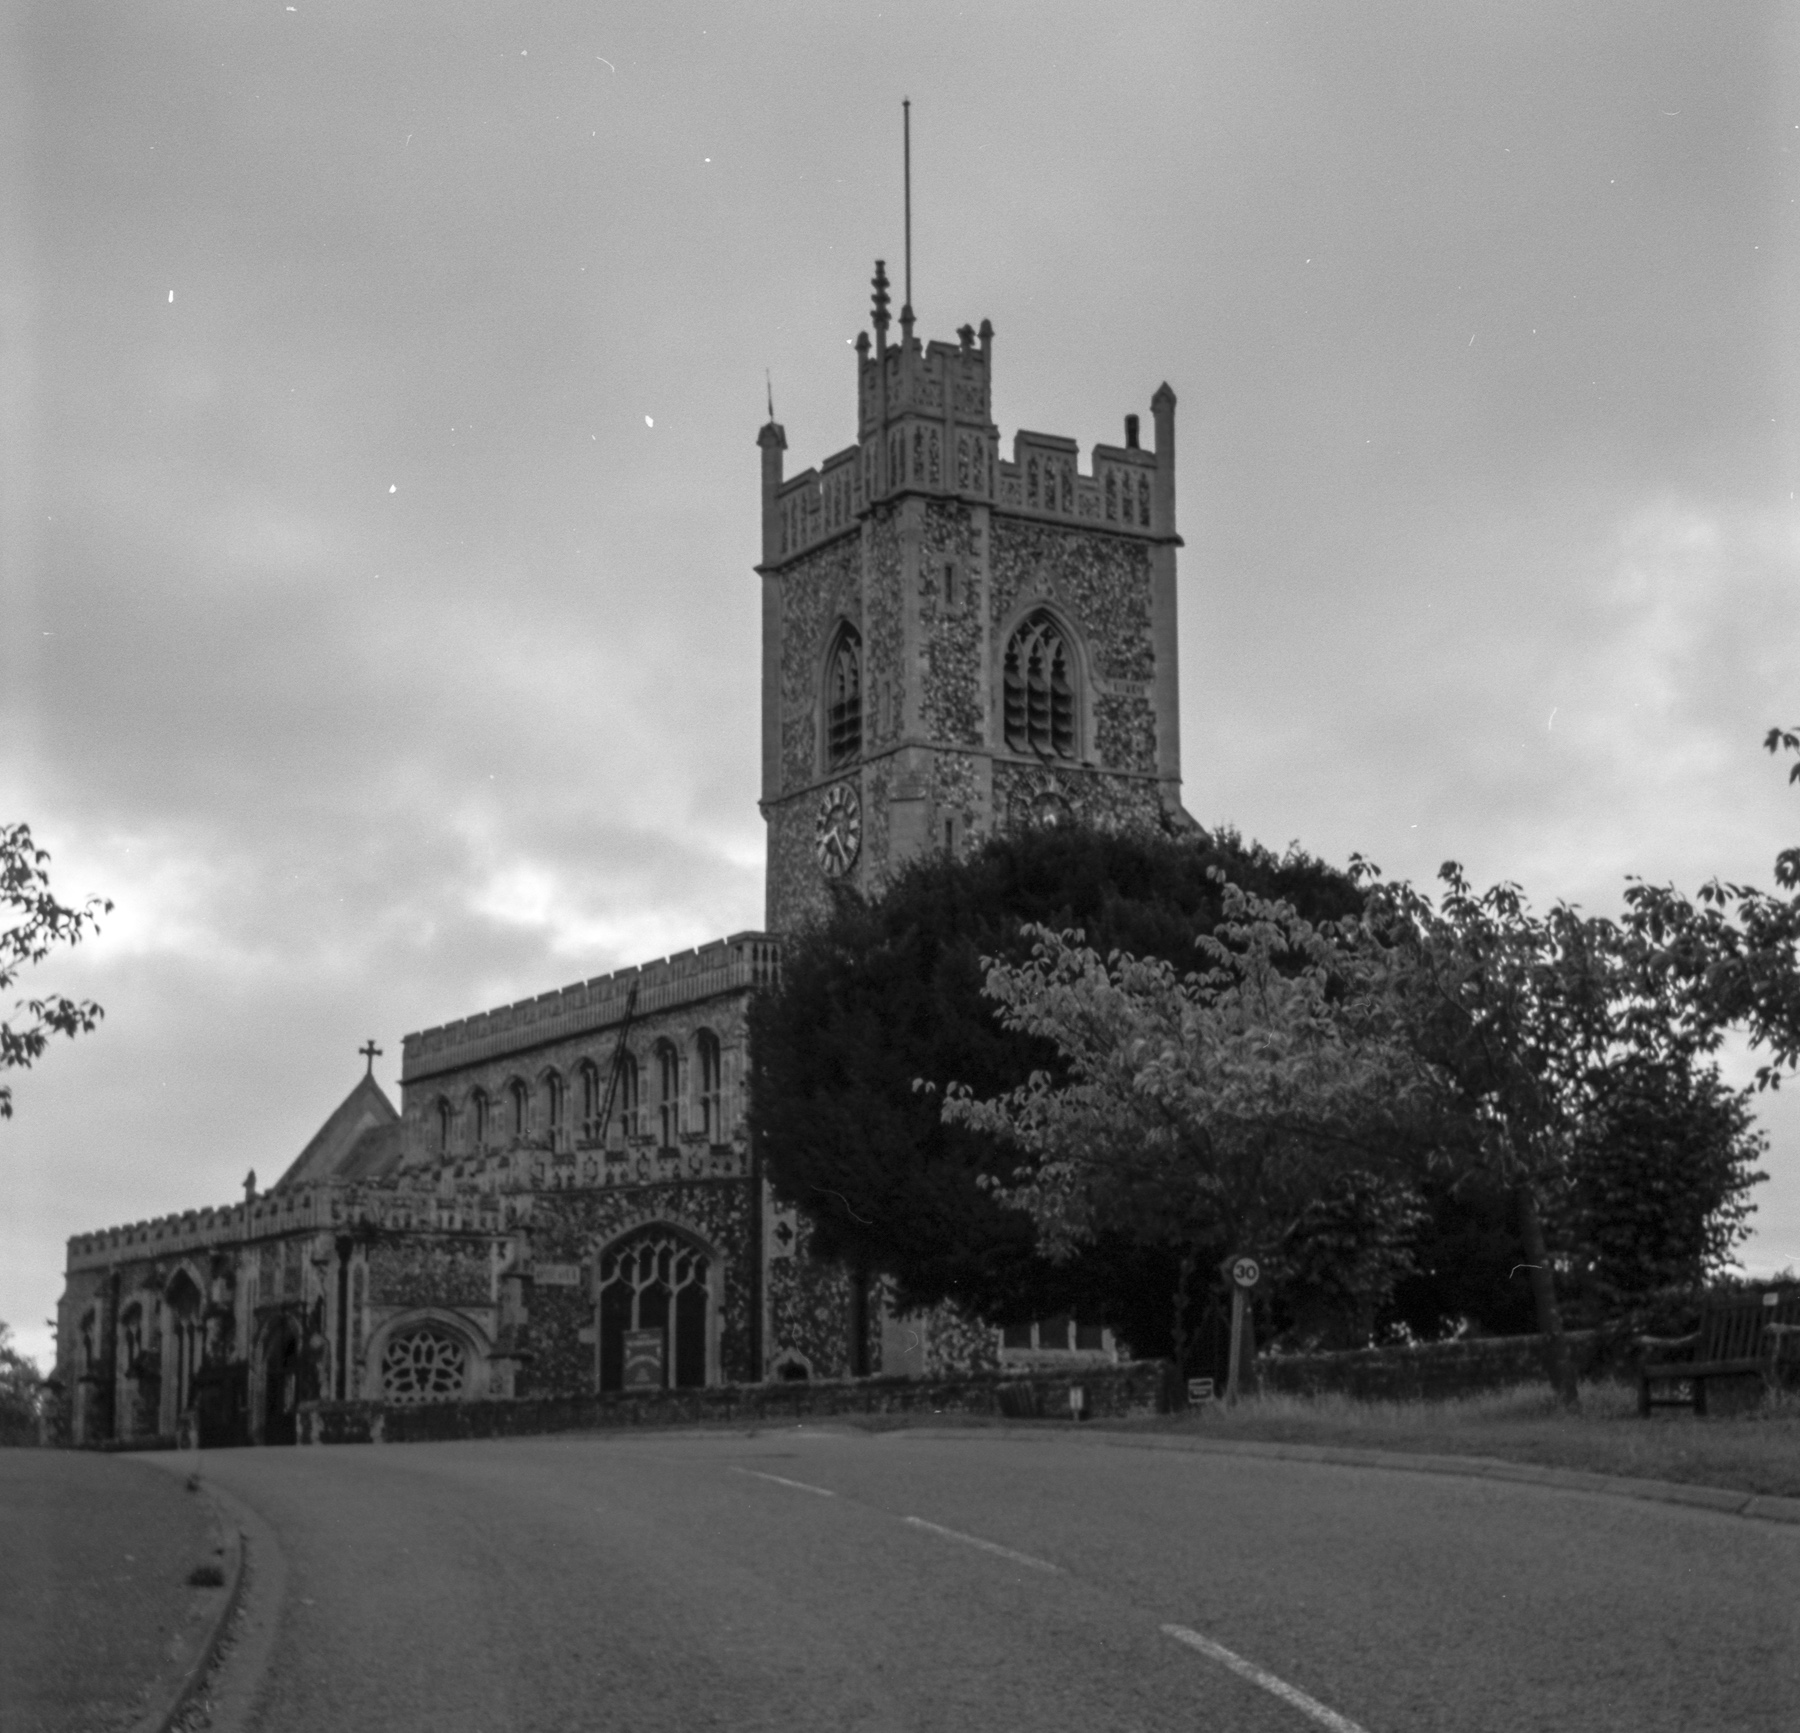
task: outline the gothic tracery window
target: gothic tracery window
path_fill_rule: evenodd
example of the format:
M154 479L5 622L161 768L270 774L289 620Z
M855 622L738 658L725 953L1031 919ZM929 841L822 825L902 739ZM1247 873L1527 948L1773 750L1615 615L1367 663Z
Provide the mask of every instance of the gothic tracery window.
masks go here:
M464 1394L470 1358L465 1344L449 1330L431 1323L393 1335L382 1353L382 1385L384 1397L390 1402L409 1403L455 1400Z
M514 1078L507 1088L510 1106L510 1135L515 1139L521 1139L526 1136L529 1126L529 1091L523 1080Z
M632 1139L641 1134L639 1072L635 1056L627 1051L619 1054L618 1065L617 1108L623 1138Z
M1074 658L1062 631L1051 615L1039 609L1021 624L1007 646L1003 673L1004 731L1007 748L1045 758L1075 759L1076 755L1076 698Z
M862 690L859 635L847 625L841 631L829 661L826 680L826 742L828 766L833 768L857 759L862 749Z
M626 1333L659 1331L661 1338L661 1384L689 1388L706 1384L709 1260L705 1252L670 1230L652 1227L603 1253L600 1265L599 1321L601 1390L617 1390L626 1387Z
M490 1100L485 1091L478 1087L472 1093L470 1099L470 1113L472 1140L472 1148L478 1152L484 1149L488 1142L491 1126Z
M560 1073L552 1069L544 1078L546 1128L552 1149L559 1149L563 1146L565 1114L565 1083Z

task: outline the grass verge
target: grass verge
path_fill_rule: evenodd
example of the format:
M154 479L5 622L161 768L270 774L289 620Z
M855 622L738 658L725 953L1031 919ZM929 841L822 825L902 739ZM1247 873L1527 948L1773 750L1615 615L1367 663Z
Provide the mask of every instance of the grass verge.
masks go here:
M1720 1487L1780 1496L1800 1496L1800 1400L1788 1393L1739 1412L1696 1417L1686 1409L1658 1409L1646 1420L1637 1414L1635 1386L1617 1381L1582 1385L1580 1407L1564 1411L1544 1385L1533 1384L1439 1401L1401 1402L1357 1401L1337 1394L1309 1397L1275 1394L1247 1398L1230 1411L1219 1405L1134 1424L1145 1428L1203 1437L1297 1443L1448 1455L1471 1454L1553 1467Z

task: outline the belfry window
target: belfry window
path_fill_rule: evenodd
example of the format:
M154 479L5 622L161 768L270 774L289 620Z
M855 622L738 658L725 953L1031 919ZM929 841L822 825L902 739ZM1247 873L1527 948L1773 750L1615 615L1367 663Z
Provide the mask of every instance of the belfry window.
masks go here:
M440 1097L436 1103L438 1146L437 1151L440 1156L450 1154L455 1115L453 1107L448 1100Z
M526 1085L521 1079L515 1079L509 1084L508 1091L510 1110L510 1135L515 1139L521 1139L526 1136L529 1126L529 1093Z
M1007 646L1004 664L1004 727L1006 746L1016 752L1028 752L1044 758L1074 759L1076 755L1076 698L1073 655L1061 629L1049 613L1040 610L1024 620Z
M477 1087L470 1096L470 1111L472 1134L472 1148L478 1152L486 1148L490 1133L490 1101L485 1091Z
M826 742L828 767L834 768L855 760L862 752L862 695L859 636L847 625L841 632L829 661L826 678Z

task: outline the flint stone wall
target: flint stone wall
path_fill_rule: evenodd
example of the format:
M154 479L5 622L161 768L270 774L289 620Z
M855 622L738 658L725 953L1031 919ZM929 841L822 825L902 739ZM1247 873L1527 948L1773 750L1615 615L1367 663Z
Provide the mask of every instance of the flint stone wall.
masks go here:
M1154 1414L1162 1404L1166 1374L1162 1362L1140 1361L1072 1373L1009 1377L991 1373L932 1380L893 1378L785 1383L567 1397L403 1405L364 1401L303 1403L300 1407L300 1441L305 1444L396 1443L716 1422L786 1422L845 1414L1037 1414L1047 1418L1069 1418L1069 1386L1083 1388L1087 1414L1100 1419Z

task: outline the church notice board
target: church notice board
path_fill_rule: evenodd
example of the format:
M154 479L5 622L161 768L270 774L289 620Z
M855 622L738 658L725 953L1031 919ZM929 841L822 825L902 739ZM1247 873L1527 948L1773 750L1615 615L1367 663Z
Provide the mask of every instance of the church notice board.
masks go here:
M623 1338L624 1359L623 1384L626 1389L661 1389L664 1385L664 1331L659 1329L625 1331Z

